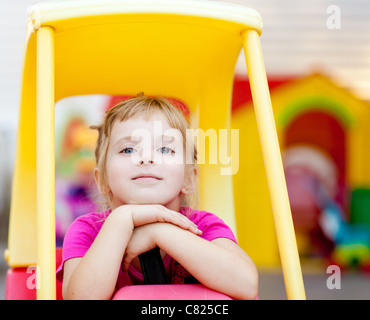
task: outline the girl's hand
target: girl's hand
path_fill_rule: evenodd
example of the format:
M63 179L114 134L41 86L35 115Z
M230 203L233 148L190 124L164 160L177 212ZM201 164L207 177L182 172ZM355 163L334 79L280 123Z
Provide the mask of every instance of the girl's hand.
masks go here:
M149 224L135 228L130 240L126 248L125 254L123 260L123 270L127 271L133 259L137 257L141 254L150 250L156 247L157 245L154 234L158 228L162 227L158 222L153 224Z
M118 208L123 208L130 211L134 227L138 227L153 223L160 222L170 223L198 235L202 233L194 223L180 213L169 209L161 205L125 205Z

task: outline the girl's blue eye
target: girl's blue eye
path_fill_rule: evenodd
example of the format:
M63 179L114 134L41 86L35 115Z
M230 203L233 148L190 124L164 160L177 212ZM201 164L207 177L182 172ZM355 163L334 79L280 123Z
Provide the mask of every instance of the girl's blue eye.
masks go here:
M130 147L127 147L120 151L120 153L129 154L133 153L135 152L134 148Z
M167 147L163 147L158 150L163 154L175 153L175 151Z

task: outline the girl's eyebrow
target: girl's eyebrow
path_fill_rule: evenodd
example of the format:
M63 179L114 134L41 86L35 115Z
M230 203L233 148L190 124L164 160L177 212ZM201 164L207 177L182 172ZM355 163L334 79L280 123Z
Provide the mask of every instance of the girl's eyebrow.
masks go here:
M114 148L128 142L133 143L131 144L136 145L140 143L143 139L143 137L141 136L125 136L120 138L111 146ZM163 143L171 143L175 141L177 139L173 136L167 135L161 135L160 137L160 141Z

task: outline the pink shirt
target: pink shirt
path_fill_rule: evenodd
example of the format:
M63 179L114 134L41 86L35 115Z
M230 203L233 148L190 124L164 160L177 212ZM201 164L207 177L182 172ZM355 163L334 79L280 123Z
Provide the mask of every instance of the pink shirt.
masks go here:
M76 219L69 228L64 238L62 263L57 270L57 280L63 282L63 267L65 261L72 258L83 257L88 250L98 234L106 218L110 214L110 210L98 213L90 213ZM188 211L186 207L182 207L179 212L187 215L189 219L195 223L202 232L201 238L210 241L219 238L227 238L235 242L237 241L230 228L219 218L214 214L204 211L192 210ZM131 265L126 273L120 268L116 286L116 290L127 285L140 284L144 283L143 275ZM163 260L165 268L170 276L170 280L173 283L174 270L177 263L167 254Z

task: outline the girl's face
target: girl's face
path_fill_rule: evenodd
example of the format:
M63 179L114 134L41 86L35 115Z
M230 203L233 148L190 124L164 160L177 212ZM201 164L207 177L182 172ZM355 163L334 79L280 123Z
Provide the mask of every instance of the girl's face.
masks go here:
M111 209L126 204L161 204L172 210L179 210L181 203L182 196L189 193L193 184L187 178L185 174L184 152L182 135L179 130L171 128L165 116L161 112L156 112L148 120L139 115L122 122L116 121L113 125L107 154L106 171L107 180L112 197Z

